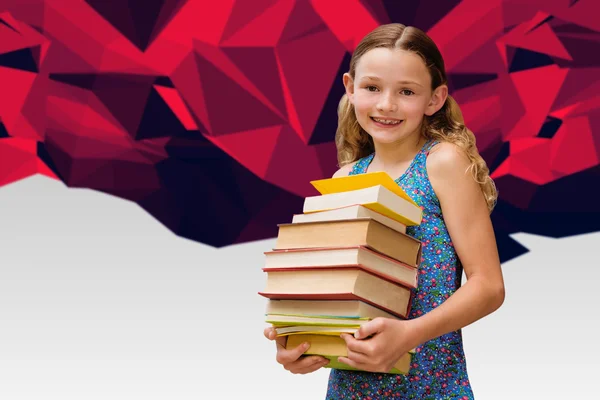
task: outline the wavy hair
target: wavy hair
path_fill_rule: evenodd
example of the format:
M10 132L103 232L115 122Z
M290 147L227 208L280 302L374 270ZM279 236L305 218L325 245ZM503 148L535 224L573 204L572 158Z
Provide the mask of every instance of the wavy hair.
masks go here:
M442 142L449 142L455 144L464 151L470 162L469 169L474 179L480 186L490 212L495 206L498 194L494 183L489 174L489 168L477 150L475 137L472 131L465 126L463 116L459 106L449 94L444 104L433 116L425 116L421 127L421 131L424 137ZM433 90L442 85L448 83L443 59L439 50L431 38L417 28L394 23L379 26L364 37L353 53L350 63L349 74L354 81L357 62L366 52L375 48L399 49L414 52L422 58L431 76ZM338 125L335 137L338 162L340 167L355 161L374 152L374 145L371 137L360 125L357 120L354 108L345 93L341 98L338 108Z

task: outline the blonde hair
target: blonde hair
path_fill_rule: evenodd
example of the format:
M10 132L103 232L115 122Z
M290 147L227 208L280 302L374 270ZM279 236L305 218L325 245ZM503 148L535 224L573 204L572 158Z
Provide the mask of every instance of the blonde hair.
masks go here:
M460 107L449 94L441 109L431 116L425 116L422 125L422 133L424 137L442 142L449 142L455 144L464 151L470 162L469 169L474 179L480 186L490 212L494 209L497 198L497 191L494 183L489 174L489 169L477 150L475 136L465 125ZM395 23L380 26L366 35L358 45L353 53L350 63L349 75L354 79L357 62L367 51L378 48L400 49L416 53L423 59L432 79L432 90L447 83L444 62L439 50L433 41L422 31L417 28ZM374 152L374 146L371 136L361 128L357 120L354 108L345 93L339 103L338 112L338 126L335 138L338 162L340 167L360 159Z

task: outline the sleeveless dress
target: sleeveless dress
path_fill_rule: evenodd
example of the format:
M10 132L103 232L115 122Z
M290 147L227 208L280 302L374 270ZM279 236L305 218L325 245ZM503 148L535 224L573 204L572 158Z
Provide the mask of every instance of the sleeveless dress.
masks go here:
M435 400L444 399L474 399L468 378L463 348L461 331L458 330L436 338L418 346L408 375L400 375L331 369L326 396L326 400L351 399L386 399L390 398L403 399ZM414 297L409 319L416 318L430 311L442 303L461 286L462 268L442 217L440 203L430 183L426 169L426 159L431 148L437 143L429 140L417 154L405 172L396 182L423 210L422 223L418 226L407 227L407 234L422 241L422 258L419 267L419 276L418 287L414 291ZM364 173L374 157L374 153L359 160L348 175Z

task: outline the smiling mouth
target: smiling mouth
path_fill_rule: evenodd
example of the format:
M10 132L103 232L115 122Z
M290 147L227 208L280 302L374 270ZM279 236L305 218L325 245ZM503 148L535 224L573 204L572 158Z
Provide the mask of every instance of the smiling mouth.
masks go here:
M370 117L370 119L377 123L385 125L393 126L398 125L404 120L388 119L382 118Z

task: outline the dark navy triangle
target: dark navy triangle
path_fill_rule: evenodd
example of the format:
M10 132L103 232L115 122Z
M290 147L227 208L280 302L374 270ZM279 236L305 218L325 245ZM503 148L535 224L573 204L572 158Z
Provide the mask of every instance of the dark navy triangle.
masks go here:
M46 164L51 171L65 183L65 179L59 171L54 161L50 155L45 144L41 142L37 142L37 157Z
M555 64L554 60L549 55L533 51L520 48L515 48L510 64L509 69L509 73L542 67Z
M174 85L170 78L167 76L160 76L155 79L154 84L160 86L171 88L174 88Z
M97 0L85 0L92 8L132 43L141 50L145 51L156 35L171 19L181 8L186 2L182 0L121 0L117 1Z
M497 79L498 78L497 74L493 73L452 73L448 75L448 81L449 91L451 92L472 86L480 84Z
M49 79L59 82L64 83L77 87L88 90L92 90L94 86L97 76L97 74L89 73L49 73Z
M345 53L337 72L330 90L308 143L310 145L314 145L334 141L336 131L338 122L337 115L337 110L340 99L345 92L342 77L344 73L348 71L351 57L349 53Z
M6 128L2 122L0 122L0 139L2 138L6 138L10 137Z
M0 66L31 72L38 73L38 67L33 56L31 48L25 48L6 53L0 54Z
M548 116L537 135L538 137L551 139L554 136L562 124L562 120L554 117Z
M188 132L177 117L156 90L152 89L148 97L142 117L135 136L136 140L148 139L162 137L188 136Z

